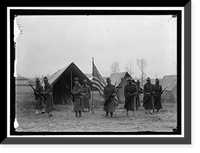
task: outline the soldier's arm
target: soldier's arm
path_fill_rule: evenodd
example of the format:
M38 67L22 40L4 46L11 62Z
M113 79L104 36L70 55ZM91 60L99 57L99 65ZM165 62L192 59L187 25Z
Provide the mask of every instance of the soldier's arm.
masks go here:
M117 91L114 85L113 87L113 94L112 95L113 97L117 95Z
M89 85L88 87L89 99L91 98L91 89Z
M126 91L127 91L126 87L128 86L126 85L125 84L124 91L124 95L125 99L127 96Z
M143 88L143 92L145 96L146 94L146 86L144 84Z
M161 95L163 93L162 90L162 86L160 84L160 89Z
M42 92L45 94L49 94L52 93L53 89L52 86L49 86L46 91Z

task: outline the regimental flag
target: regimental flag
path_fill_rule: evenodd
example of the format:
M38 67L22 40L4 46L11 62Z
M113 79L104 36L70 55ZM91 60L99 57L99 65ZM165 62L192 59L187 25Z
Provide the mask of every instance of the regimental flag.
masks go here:
M93 70L92 75L93 76L92 83L92 87L96 89L100 94L102 97L104 92L104 86L105 88L106 84L101 75L97 69L94 63L94 61L92 61L93 68L91 69L93 69L92 72Z

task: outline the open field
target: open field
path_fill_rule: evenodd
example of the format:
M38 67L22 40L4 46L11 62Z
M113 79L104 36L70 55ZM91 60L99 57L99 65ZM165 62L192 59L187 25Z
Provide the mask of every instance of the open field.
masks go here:
M19 124L17 131L30 132L52 131L53 132L125 132L148 131L171 132L173 127L174 129L177 125L177 107L176 103L164 103L163 108L159 113L149 114L145 114L144 108L141 106L135 113L134 118L131 111L128 117L126 116L126 112L124 108L123 109L123 104L119 104L114 114L112 119L108 118L104 118L105 114L102 105L96 105L94 114L91 114L91 112L83 112L81 118L75 118L75 114L72 110L72 106L68 105L54 105L53 116L49 118L46 114L35 115L35 109L34 111L35 104L34 99L31 88L27 86L23 87L17 87L16 94L16 114L17 120Z

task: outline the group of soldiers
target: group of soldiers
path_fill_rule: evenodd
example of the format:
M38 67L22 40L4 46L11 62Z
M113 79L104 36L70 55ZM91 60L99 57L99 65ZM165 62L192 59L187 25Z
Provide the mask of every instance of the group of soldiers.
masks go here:
M140 88L140 84L139 80L135 83L133 79L130 76L127 80L127 84L125 85L124 90L125 103L124 108L126 109L126 113L127 117L129 115L128 112L131 111L133 112L133 117L136 109L137 111L140 106L140 94L142 93L144 94L143 99L143 106L145 109L145 113L149 113L147 112L149 111L151 115L153 113L155 109L156 109L158 113L161 108L162 110L161 95L163 92L162 87L159 83L159 81L160 80L156 79L156 84L154 85L152 84L150 79L148 76L147 81L147 82L144 86L143 91L141 87ZM113 113L115 110L115 97L117 93L117 88L113 85L111 83L111 79L109 78L106 79L107 84L104 89L104 97L105 101L104 106L104 111L106 111L106 116L104 117L108 117L109 113L111 118L113 117Z
M134 113L140 106L140 94L143 93L143 106L145 110L145 113L150 113L150 114L154 113L155 108L156 109L158 113L161 108L162 110L161 95L163 92L162 87L159 83L159 79L156 79L156 83L153 85L149 77L148 76L147 81L142 90L141 86L140 88L140 84L139 79L136 83L130 76L127 80L127 84L125 85L124 90L125 103L124 107L126 110L126 114L128 117L129 113L127 112L132 111L134 117ZM40 81L37 77L36 82L36 86L34 90L34 92L36 103L35 107L37 115L41 113L47 113L50 118L52 116L53 104L53 89L52 85L48 82L48 78L44 76L44 90L40 82ZM87 85L87 79L83 80L83 85L79 84L79 79L76 77L74 80L74 85L75 83L73 90L70 92L73 100L73 109L75 113L75 117L79 118L80 117L82 116L81 112L87 107L89 112L90 110L90 102L89 102L91 98L91 90L90 86ZM113 112L115 111L116 107L116 97L118 88L111 84L111 79L108 77L106 80L106 85L104 88L103 99L104 97L104 105L103 109L106 113L105 117L108 117L110 112L110 118L114 117L113 116Z
M34 90L34 95L36 102L35 108L36 110L36 115L41 114L39 113L44 113L46 112L50 118L52 116L53 106L53 89L52 85L48 82L48 78L46 77L44 77L44 90L43 87L40 83L40 81L37 77L36 80L36 86Z
M50 117L52 116L53 106L53 87L48 81L48 79L45 75L44 80L44 90L43 87L40 83L40 81L37 77L36 80L36 86L34 90L34 95L36 102L35 107L36 111L36 115L42 114L43 113L47 113L49 118ZM72 99L74 106L75 117L81 117L81 111L84 111L85 108L88 108L88 112L90 110L90 106L89 99L91 99L91 90L90 86L87 85L87 79L83 80L83 85L81 86L79 82L79 80L77 77L74 79L74 83L75 85L72 91L71 92ZM68 88L67 85L66 88Z

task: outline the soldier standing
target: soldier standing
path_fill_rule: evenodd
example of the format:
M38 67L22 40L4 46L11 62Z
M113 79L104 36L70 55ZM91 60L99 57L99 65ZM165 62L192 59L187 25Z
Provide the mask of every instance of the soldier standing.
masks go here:
M147 112L147 110L150 110L151 115L152 114L154 109L153 98L153 94L154 88L152 83L151 85L151 81L149 77L147 78L147 82L144 86L144 93L143 106Z
M142 93L140 86L140 82L139 79L136 83L137 87L136 85L137 89L136 100L136 109L137 111L140 106L140 96L139 98L140 94L141 93Z
M90 105L89 101L91 97L91 90L90 86L87 85L87 80L86 79L83 81L82 92L83 97L82 102L83 108L82 108L84 112L84 108L88 108L88 113L90 109Z
M131 77L130 77L126 80L129 82L125 85L124 89L125 103L125 105L124 106L127 111L126 115L128 116L128 111L130 111L128 110L133 111L133 115L134 117L135 103L136 99L135 99L137 92L137 88L135 83L133 83L133 81Z
M75 85L72 91L72 93L74 97L74 107L75 115L78 119L78 111L79 113L79 117L81 117L81 106L82 92L82 87L79 82L79 79L76 77L74 80Z
M106 79L107 84L104 88L104 97L105 101L104 106L104 111L106 111L106 116L104 117L108 117L109 112L110 114L110 118L114 117L113 116L113 112L115 111L115 101L116 91L115 86L111 84L111 79L109 78Z
M36 102L35 108L36 110L36 115L40 114L41 113L45 113L44 110L43 102L44 104L43 100L44 101L42 93L43 92L43 88L41 84L40 85L40 81L39 78L36 78L36 86L34 92L35 90L34 94Z
M156 77L156 84L154 86L154 99L156 100L154 104L154 107L157 111L158 113L160 109L162 109L161 97L162 91L162 87L159 83L159 81Z
M44 80L45 87L44 85L44 91L43 93L45 97L45 102L46 106L45 110L49 117L53 116L52 115L53 107L53 89L52 85L48 82L48 79L45 75Z

